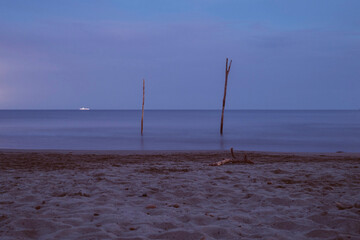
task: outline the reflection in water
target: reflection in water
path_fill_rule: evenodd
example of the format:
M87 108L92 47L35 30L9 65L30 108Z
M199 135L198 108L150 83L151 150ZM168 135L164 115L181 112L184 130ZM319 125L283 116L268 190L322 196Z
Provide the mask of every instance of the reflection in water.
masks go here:
M219 140L220 138L220 150L224 150L225 148L224 141L224 137L222 136L220 136Z
M142 135L140 138L140 147L141 145L140 149L142 150L145 150L144 143L144 138Z

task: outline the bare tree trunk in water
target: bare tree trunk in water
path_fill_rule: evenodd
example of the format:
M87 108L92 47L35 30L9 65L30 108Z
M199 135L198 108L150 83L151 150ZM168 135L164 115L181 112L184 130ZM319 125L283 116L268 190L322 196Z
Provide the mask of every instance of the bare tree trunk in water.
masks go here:
M143 136L143 123L144 111L144 107L145 91L145 81L143 78L143 96L142 107L142 111L141 126L141 136Z
M225 80L224 95L223 100L222 113L221 120L220 133L222 136L223 132L223 125L224 113L226 97L227 86L228 76L231 66L232 62L232 61L231 59L230 63L228 67L228 58L226 58Z

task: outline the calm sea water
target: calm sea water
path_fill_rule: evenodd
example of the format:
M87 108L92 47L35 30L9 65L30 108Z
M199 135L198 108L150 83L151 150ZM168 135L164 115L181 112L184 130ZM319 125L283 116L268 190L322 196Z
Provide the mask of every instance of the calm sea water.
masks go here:
M255 110L225 111L224 130L224 135L220 137L219 130L221 111L145 111L144 122L144 136L140 137L140 127L141 111L122 110L116 111L98 110L85 111L49 110L0 110L0 149L57 149L80 150L217 150L233 148L240 150L332 152L338 151L353 152L360 152L360 111L259 111Z

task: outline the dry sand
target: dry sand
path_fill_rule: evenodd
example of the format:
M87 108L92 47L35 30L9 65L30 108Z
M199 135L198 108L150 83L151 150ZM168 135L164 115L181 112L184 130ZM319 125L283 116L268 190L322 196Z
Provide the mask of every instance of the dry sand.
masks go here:
M0 239L185 239L310 239L314 238L335 239L360 239L360 154L285 154L252 152L247 155L255 164L231 164L215 167L208 165L231 155L227 152L189 152L173 153L169 152L140 154L130 153L91 154L81 153L14 152L4 151L0 153Z

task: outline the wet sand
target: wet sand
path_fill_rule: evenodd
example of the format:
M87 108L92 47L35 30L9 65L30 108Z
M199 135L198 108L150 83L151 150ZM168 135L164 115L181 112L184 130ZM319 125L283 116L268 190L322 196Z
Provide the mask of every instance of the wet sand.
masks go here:
M247 157L256 164L228 164L214 167L208 164L230 157L230 152L185 152L123 152L13 151L0 151L0 239L198 239L346 239L360 239L360 154L336 153L332 154L247 152ZM236 152L237 157L242 158L244 152Z

